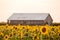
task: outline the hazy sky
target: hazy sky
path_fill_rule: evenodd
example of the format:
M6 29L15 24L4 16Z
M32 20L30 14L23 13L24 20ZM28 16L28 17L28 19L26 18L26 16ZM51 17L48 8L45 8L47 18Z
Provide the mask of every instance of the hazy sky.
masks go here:
M5 23L9 17L14 13L50 13L51 17L52 15L53 22L60 22L60 0L0 0L0 22L4 21Z

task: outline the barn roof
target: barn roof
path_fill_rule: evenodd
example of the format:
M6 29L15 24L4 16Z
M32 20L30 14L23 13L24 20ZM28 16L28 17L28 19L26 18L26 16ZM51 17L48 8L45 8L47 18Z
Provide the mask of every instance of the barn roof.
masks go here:
M46 18L49 14L50 13L15 13L11 15L8 19L9 20L45 20Z

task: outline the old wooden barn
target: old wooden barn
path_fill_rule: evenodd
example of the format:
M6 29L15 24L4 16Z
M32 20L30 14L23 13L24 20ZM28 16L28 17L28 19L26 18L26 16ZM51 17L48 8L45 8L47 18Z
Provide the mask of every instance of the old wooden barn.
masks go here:
M46 24L51 25L53 21L52 18L49 13L15 13L11 15L8 19L7 23L13 25L21 24L22 25L45 25Z

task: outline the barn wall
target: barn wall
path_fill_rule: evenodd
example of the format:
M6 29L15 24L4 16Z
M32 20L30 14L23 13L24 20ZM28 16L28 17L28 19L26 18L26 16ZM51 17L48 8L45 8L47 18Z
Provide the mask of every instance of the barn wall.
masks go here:
M53 21L50 15L49 14L45 20L46 23L48 23L48 25L52 25L52 21Z
M27 24L34 25L43 25L45 23L41 20L31 20L27 22Z
M10 20L10 24L15 24L15 25L19 24L26 25L44 25L44 21L42 20Z

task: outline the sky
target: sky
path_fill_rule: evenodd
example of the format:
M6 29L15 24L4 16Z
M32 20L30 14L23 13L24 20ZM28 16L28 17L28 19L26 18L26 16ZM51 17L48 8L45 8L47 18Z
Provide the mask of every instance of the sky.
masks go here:
M0 0L0 22L7 22L7 19L14 13L50 13L51 16L53 20L53 22L60 22L60 0Z

